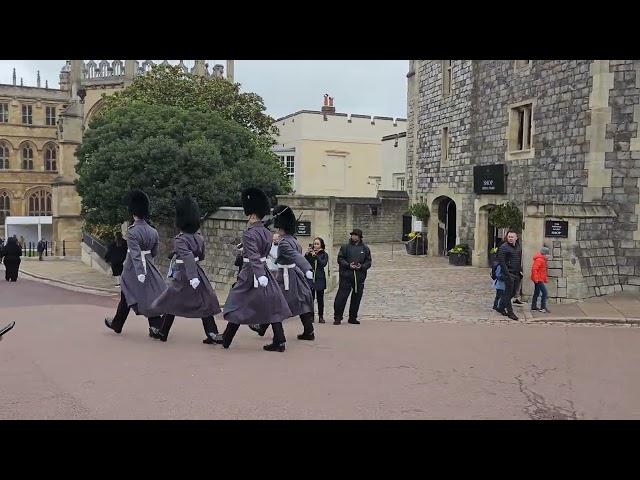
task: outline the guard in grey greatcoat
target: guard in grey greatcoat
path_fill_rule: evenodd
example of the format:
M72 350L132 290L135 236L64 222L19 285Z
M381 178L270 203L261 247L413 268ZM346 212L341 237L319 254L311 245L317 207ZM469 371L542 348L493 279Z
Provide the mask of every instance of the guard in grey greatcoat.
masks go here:
M278 252L275 264L282 272L277 275L277 281L292 313L292 316L299 315L304 328L303 333L296 338L303 340L315 340L313 322L314 317L312 292L308 280L313 280L313 274L312 267L302 254L302 248L294 236L296 222L296 218L291 208L285 205L279 205L274 208L273 213L275 219L274 226L279 229L279 233L282 237L278 244ZM262 324L259 328L250 327L262 336L266 331L267 325Z
M263 346L266 351L284 351L286 339L281 321L293 316L285 299L272 274L266 266L266 258L272 246L272 233L263 225L262 218L270 212L269 200L261 190L253 188L242 191L242 203L245 215L249 217L249 226L243 235L244 266L239 274L237 283L230 291L224 307L224 318L229 322L221 340L215 343L222 343L225 349L229 347L237 330L241 324L271 324L274 332L273 344Z
M161 317L151 311L150 307L153 301L165 291L167 287L165 281L153 262L153 258L157 255L159 239L156 229L149 225L146 220L149 216L149 200L146 194L139 190L133 190L128 195L128 208L135 222L129 228L127 234L128 251L124 263L121 278L121 299L114 317L105 319L106 326L119 334L122 329L131 308L136 314L147 316L149 323L149 335L155 338L161 325Z
M219 302L208 278L199 264L205 257L205 243L203 237L197 232L200 227L200 211L196 202L191 197L185 197L176 203L176 220L175 224L182 232L174 238L175 261L170 267L168 287L153 303L151 307L155 313L164 313L162 326L156 338L166 341L175 316L190 318L201 318L205 333L204 343L213 344L218 331L215 321L214 315L221 313Z

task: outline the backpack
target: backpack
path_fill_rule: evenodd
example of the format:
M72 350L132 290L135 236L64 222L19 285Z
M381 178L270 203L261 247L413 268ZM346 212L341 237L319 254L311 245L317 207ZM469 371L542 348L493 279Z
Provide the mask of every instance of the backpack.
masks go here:
M497 262L492 266L490 275L492 280L496 280L497 278L496 272L497 268L500 265Z

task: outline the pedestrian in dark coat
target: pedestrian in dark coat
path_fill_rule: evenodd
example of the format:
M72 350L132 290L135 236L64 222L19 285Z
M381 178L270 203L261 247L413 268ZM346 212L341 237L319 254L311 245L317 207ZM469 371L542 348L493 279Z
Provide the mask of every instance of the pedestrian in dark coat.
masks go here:
M340 248L338 256L339 272L339 287L334 302L334 325L340 325L343 318L344 311L348 297L351 293L348 324L359 324L357 316L363 293L367 272L370 267L372 262L370 249L362 242L363 232L359 229L353 229L349 243L345 244Z
M278 274L276 278L293 316L299 315L304 328L303 333L296 337L300 340L314 340L313 314L313 299L310 285L308 281L313 279L313 274L309 263L302 254L302 248L293 235L295 231L296 218L291 208L285 205L279 205L273 209L274 225L279 231L281 238L278 244L276 265L282 272ZM267 325L261 325L256 331L262 336L266 330Z
M521 270L521 250L517 244L517 233L510 230L507 234L507 241L502 244L498 250L497 259L500 264L505 284L504 296L500 306L499 313L513 320L519 320L513 311L512 303L512 299L516 293L515 289L520 280Z
M305 257L312 267L313 274L312 287L312 297L315 301L317 295L319 323L326 323L323 317L324 309L324 292L326 289L326 281L325 268L328 263L328 255L325 250L325 242L321 237L316 237L305 255Z
M271 324L274 332L273 344L263 346L266 351L284 351L286 340L281 322L292 315L286 301L272 274L265 265L267 256L272 246L272 234L264 225L262 220L270 211L269 200L261 190L253 188L242 191L242 203L245 215L249 216L249 226L243 235L244 266L235 285L230 291L224 306L224 318L229 322L226 328L221 342L225 348L229 347L240 325L262 324L266 323Z
M123 269L123 265L126 258L127 250L127 244L122 237L121 233L119 231L116 235L115 241L111 242L108 247L105 255L105 259L111 266L113 276L116 277L116 284L120 286L120 279Z
M37 251L39 255L39 261L42 261L43 259L43 255L45 251L46 245L44 240L42 239L40 239L37 245Z
M131 308L138 315L148 316L149 326L149 335L153 338L157 335L162 321L160 316L153 314L150 308L153 301L167 289L166 283L154 264L153 259L158 253L159 238L157 230L146 223L149 216L149 200L146 194L139 190L133 190L127 197L129 211L135 221L128 229L127 236L128 252L123 267L121 278L121 299L114 317L105 319L105 326L120 334L122 329Z
M6 243L2 249L2 253L0 255L3 259L3 262L5 266L5 278L7 282L16 282L18 277L19 267L21 262L22 250L15 237L8 238Z
M182 232L174 238L175 268L171 268L167 289L153 302L151 309L156 313L164 312L163 323L157 338L166 341L175 317L179 316L189 318L201 318L205 334L204 344L213 344L218 331L214 315L221 313L219 301L209 280L199 263L205 259L205 245L204 238L197 232L200 227L200 209L194 200L187 196L176 203L176 226Z

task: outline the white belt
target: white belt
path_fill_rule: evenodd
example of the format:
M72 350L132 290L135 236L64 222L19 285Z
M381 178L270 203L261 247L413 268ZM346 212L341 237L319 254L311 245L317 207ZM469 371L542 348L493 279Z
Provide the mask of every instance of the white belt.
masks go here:
M283 274L284 286L286 291L290 290L289 289L289 269L297 267L295 263L293 264L286 265L276 264L278 268L280 268L284 270Z
M147 254L151 254L151 251L149 250L142 251L141 249L141 255L144 273L146 276L147 271L146 264L146 256ZM132 251L129 249L126 251L130 253Z
M185 260L177 259L176 258L175 263L179 264L183 264ZM199 262L199 257L194 257L194 261L197 262Z
M259 285L256 277L254 273L254 288L258 288ZM243 258L243 263L250 263L251 260L248 258ZM260 260L263 263L267 261L267 258L265 257L261 257Z

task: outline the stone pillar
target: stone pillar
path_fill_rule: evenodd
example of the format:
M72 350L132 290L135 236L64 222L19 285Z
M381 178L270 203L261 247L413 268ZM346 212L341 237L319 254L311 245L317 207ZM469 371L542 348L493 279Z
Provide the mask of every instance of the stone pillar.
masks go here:
M227 60L226 62L227 66L226 67L227 72L226 79L233 83L234 81L234 60Z
M62 244L65 240L66 255L73 256L81 254L82 225L81 210L81 200L76 191L74 182L77 177L75 166L77 162L75 151L82 141L83 113L83 104L76 100L72 100L68 107L60 115L59 138L59 176L52 181L53 238L55 249L54 255L62 255Z
M205 60L195 60L194 63L195 61L193 72L196 75L201 76L205 76L206 72Z
M71 60L70 69L70 78L69 78L71 89L71 96L72 100L77 99L78 95L78 91L81 86L82 76L82 72L84 65L83 60Z
M137 60L125 60L124 83L125 87L130 84L131 84L136 74L137 66Z

